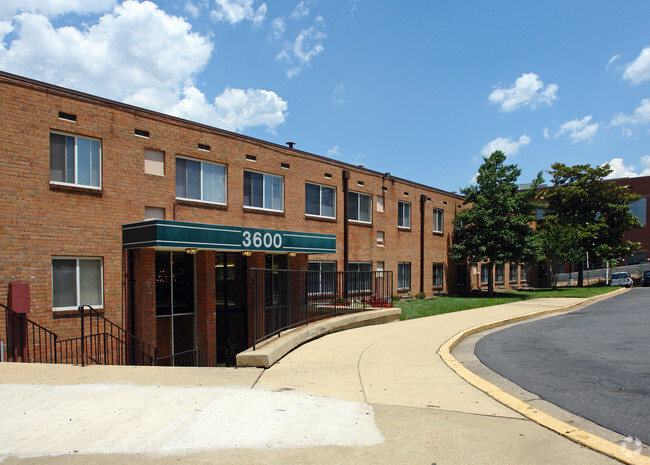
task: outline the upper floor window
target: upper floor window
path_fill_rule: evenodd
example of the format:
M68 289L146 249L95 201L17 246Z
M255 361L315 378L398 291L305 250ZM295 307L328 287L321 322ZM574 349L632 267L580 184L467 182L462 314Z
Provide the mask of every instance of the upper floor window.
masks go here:
M283 189L284 178L279 176L249 171L244 171L244 206L276 211L283 211L283 198L284 194Z
M371 195L354 192L348 192L348 210L349 220L367 223L371 223Z
M443 231L443 210L434 208L433 211L433 232L437 232L442 233Z
M54 133L50 133L50 181L54 183L61 183L92 188L101 188L101 141L83 137Z
M176 198L196 200L221 204L226 204L226 166L178 157L176 159Z
M103 285L102 281L103 273L102 258L79 258L61 257L52 259L52 283L53 307L57 310L65 310L76 309L79 305L103 306Z
M410 228L410 209L411 205L407 202L399 201L398 204L398 227L405 228Z
M332 187L309 183L305 183L305 214L310 215L331 218L335 218L336 216L335 210L336 200L336 189Z

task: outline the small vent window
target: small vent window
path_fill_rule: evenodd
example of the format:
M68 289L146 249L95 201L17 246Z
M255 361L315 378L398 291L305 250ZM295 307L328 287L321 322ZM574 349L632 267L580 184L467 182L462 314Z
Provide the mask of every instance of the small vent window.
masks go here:
M198 149L206 151L210 151L211 148L210 145L199 143L198 145Z
M256 156L252 155L246 155L246 160L252 161L256 161Z
M77 122L77 115L60 111L59 110L58 117L61 119L74 122Z
M332 178L332 174L328 173L325 173L324 176L325 178L330 179Z
M149 131L144 130L135 128L134 135L147 138L151 137Z
M290 169L290 164L288 163L281 163L281 168L286 169Z

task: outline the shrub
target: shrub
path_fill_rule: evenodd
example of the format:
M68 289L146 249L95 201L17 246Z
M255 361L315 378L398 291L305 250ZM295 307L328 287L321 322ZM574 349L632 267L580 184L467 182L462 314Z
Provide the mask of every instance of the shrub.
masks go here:
M401 300L401 295L393 295L392 298L393 302L396 302Z
M427 295L423 292L419 292L421 293L416 294L415 298L418 299L424 299L426 296Z

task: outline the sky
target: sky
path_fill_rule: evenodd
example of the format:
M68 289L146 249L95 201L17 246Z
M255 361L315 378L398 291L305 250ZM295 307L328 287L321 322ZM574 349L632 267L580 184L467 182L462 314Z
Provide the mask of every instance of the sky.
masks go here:
M280 144L295 142L295 148L453 192L471 184L484 157L499 149L522 170L519 183L527 183L550 168L552 163L603 165L609 162L613 177L650 176L650 4L647 0L605 1L600 0L529 2L516 1L380 0L0 0L0 70L97 95Z

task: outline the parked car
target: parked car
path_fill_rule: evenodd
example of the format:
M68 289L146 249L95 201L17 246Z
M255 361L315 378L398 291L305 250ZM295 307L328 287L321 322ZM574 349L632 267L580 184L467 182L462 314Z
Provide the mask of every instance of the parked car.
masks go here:
M642 286L647 287L645 286L650 286L650 271L646 271L643 273L642 280Z
M628 272L617 272L613 273L609 284L612 286L616 286L633 287L633 281Z

